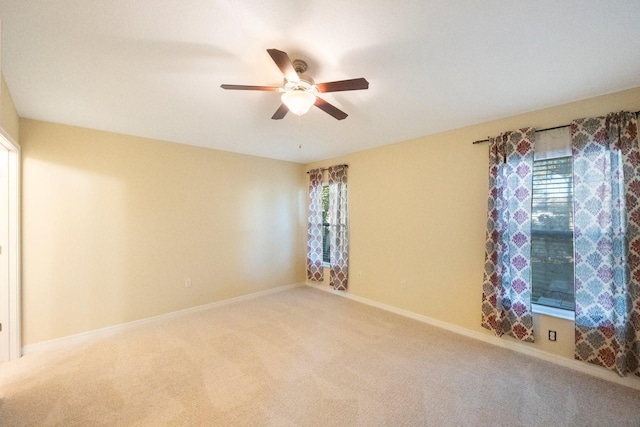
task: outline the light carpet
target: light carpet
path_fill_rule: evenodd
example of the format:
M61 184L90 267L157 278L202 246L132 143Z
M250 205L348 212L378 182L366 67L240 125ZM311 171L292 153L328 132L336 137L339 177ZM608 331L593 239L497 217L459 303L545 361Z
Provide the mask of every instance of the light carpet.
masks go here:
M533 358L446 331L407 318L308 287L300 287L136 328L104 339L59 350L31 353L16 361L0 365L0 426L359 426L640 426L640 392Z

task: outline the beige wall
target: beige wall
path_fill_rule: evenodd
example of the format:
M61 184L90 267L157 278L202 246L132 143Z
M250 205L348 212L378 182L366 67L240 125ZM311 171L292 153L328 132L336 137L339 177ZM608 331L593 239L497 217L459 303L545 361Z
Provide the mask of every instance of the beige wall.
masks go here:
M2 54L2 26L0 21L0 129L8 136L12 138L14 143L17 143L19 138L19 119L16 108L6 83L2 71L2 66L1 62Z
M486 144L471 145L473 141L505 131L528 126L542 128L566 124L576 118L599 115L618 110L640 111L640 88L469 127L357 153L326 161L308 164L307 168L344 163L349 164L350 217L350 293L476 331L490 333L480 327L481 288L486 224L488 156ZM573 358L573 322L541 315L535 315L536 343L531 347ZM557 330L558 341L554 343L547 341L547 329Z
M306 176L302 165L37 121L20 120L20 132L23 160L23 301L23 345L30 344L299 282L304 280L304 226L301 222L306 204ZM192 288L184 288L185 278L192 278Z
M289 163L31 120L19 120L23 162L23 344L30 344L130 321L304 280L304 243L307 188L305 171L312 167L349 163L351 260L350 293L487 334L479 325L487 182L487 144L471 145L472 141L524 126L547 127L569 123L571 119L625 109L640 110L640 88L623 92L434 135L303 166ZM573 323L545 316L535 316L537 342L532 347L569 357L573 354ZM545 339L548 328L558 331L558 341L552 344ZM184 278L191 278L194 286L184 289Z
M17 143L19 139L19 118L11 95L5 81L4 76L0 75L0 128Z

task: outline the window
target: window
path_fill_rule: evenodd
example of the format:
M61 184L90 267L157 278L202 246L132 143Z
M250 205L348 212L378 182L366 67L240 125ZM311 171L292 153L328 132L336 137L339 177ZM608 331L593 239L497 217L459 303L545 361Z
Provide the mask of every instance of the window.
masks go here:
M563 310L574 311L573 214L573 193L572 158L568 156L534 161L533 174L531 266L532 266L532 303Z
M327 183L324 182L322 190L322 217L323 257L323 263L328 265L330 262L330 235L329 237L330 229L330 221L329 198L329 187Z

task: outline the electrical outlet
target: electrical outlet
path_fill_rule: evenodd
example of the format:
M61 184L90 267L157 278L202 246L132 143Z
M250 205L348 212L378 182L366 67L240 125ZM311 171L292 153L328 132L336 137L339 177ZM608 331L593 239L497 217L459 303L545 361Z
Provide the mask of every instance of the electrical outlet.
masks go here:
M191 278L186 278L188 279L185 279L184 283L184 287L186 288L190 288L192 286L192 282Z
M556 341L556 331L550 330L548 332L548 339L551 341Z

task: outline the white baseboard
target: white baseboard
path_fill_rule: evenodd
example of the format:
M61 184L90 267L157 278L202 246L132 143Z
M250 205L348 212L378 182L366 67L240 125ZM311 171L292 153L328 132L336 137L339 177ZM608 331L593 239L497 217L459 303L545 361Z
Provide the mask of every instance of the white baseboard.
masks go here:
M640 380L632 376L622 377L613 372L598 366L560 356L534 348L527 344L509 341L499 337L472 330L456 325L388 305L342 291L336 291L329 287L324 285L305 283L305 285L359 302L425 323L462 335L504 348L531 356L560 365L579 372L635 389L640 391Z
M35 352L50 350L55 350L69 346L92 341L113 335L123 331L128 330L153 323L160 322L213 308L280 292L297 287L303 286L305 283L296 283L253 293L185 309L160 315L129 322L115 325L90 331L28 345L22 348L22 355Z

